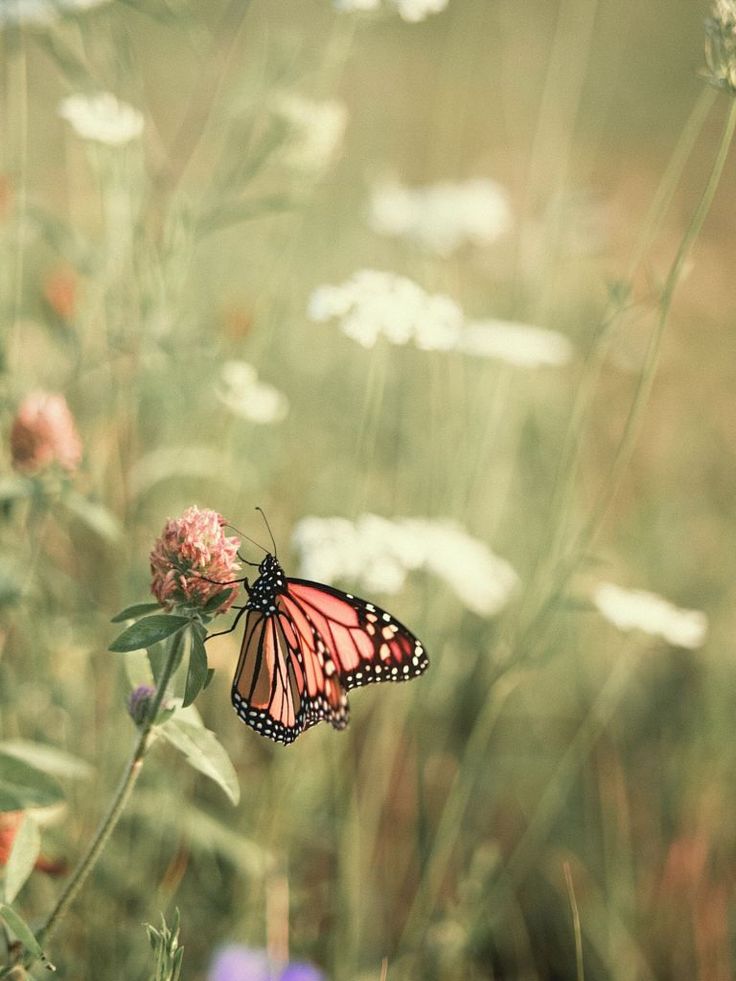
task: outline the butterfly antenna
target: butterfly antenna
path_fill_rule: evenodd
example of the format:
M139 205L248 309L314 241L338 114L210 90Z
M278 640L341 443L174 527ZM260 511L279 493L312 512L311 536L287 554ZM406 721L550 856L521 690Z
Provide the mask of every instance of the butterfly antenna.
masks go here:
M234 531L243 538L250 542L267 554L269 550L251 538L231 523L226 523L222 526ZM252 563L241 557L241 560L248 564L258 568L258 563Z
M269 534L273 547L273 553L277 560L278 559L276 543L270 526L268 521L264 512L260 506L256 506L256 510L260 513L263 519Z

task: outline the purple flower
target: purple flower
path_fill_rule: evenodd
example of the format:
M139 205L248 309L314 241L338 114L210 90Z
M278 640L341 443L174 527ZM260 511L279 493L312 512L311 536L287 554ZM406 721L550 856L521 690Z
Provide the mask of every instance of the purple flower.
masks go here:
M306 963L292 963L282 968L274 968L270 963L265 951L251 949L241 945L232 945L219 950L210 968L207 981L326 981L325 976L315 967Z

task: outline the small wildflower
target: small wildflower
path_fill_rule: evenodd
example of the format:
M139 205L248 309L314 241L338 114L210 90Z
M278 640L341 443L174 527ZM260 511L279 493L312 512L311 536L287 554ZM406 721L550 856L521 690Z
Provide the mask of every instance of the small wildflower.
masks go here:
M55 464L69 472L75 471L81 461L82 446L73 417L63 395L37 392L27 396L18 408L11 430L10 443L13 467L21 473L36 474Z
M712 85L725 89L736 96L736 0L715 0L711 16L705 22L706 35L705 44L706 66L707 64L706 77Z
M421 21L431 14L438 13L447 8L448 0L387 0L387 9L394 9L405 22L416 23ZM346 12L375 11L381 8L381 0L334 0L334 5L337 10Z
M355 273L351 279L341 284L323 286L314 291L309 301L308 315L313 322L323 322L338 318L343 333L367 349L373 347L381 335L393 344L400 345L411 343L424 350L450 350L457 342L464 317L458 305L448 296L441 294L429 294L411 280L391 273L367 269Z
M40 26L51 24L58 20L60 14L65 13L71 14L94 8L110 1L108 0L1 0L0 5L0 26L11 24L17 25Z
M678 608L662 597L644 590L627 590L613 583L599 583L593 594L593 602L601 614L618 629L626 632L637 629L652 636L659 637L674 646L692 649L700 647L705 641L708 625L707 616L701 611Z
M421 518L385 518L371 514L363 514L354 522L338 517L327 518L305 517L297 525L292 539L300 557L300 573L304 578L329 582L349 580L369 592L396 593L403 587L410 571L425 570L442 579L468 608L479 615L491 616L499 612L508 602L519 583L518 575L508 562L496 555L482 542L470 536L454 522Z
M222 949L216 954L207 977L207 981L325 981L325 975L315 967L306 963L292 963L279 967L273 967L266 952L261 950L255 950L242 945L231 945Z
M347 109L344 104L336 100L314 100L294 93L281 95L275 102L275 112L287 125L289 132L287 151L287 163L296 169L310 171L321 171L333 163L341 147L348 117Z
M484 246L490 245L509 231L512 225L512 212L508 194L504 188L491 180L476 179L463 182L444 182L423 187L410 188L394 181L381 183L374 188L371 201L370 224L375 231L386 236L402 237L414 242L426 251L447 257L465 245Z
M283 420L288 412L289 405L286 396L273 386L258 379L257 370L251 365L242 361L226 361L222 368L220 385L217 390L217 395L220 400L233 414L257 423L274 423Z
M59 107L59 115L67 121L81 138L113 146L124 145L141 136L144 126L143 116L137 109L119 100L110 92L101 92L94 95L77 94L64 98Z
M240 568L237 558L240 539L225 536L223 529L224 519L216 512L192 506L179 518L168 520L150 555L152 578L151 591L167 610L179 605L201 608L226 588L222 584L232 581ZM237 585L228 594L214 612L222 613L231 606L237 593Z
M130 693L127 706L129 715L138 727L147 720L152 698L154 697L156 689L149 685L139 685Z
M569 363L573 355L573 347L566 337L556 331L519 323L490 320L470 323L461 332L457 347L461 352L476 357L499 359L519 368L556 367Z

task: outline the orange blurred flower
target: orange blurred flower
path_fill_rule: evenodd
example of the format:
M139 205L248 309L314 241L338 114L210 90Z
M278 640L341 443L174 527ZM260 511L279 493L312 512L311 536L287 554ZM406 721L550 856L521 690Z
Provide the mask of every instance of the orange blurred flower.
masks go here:
M61 267L53 271L44 282L43 291L44 298L53 312L63 320L68 321L72 319L76 311L78 295L78 281L73 271L68 268Z
M14 841L26 815L25 811L0 812L0 867L5 866L8 862ZM38 870L52 876L63 875L67 870L67 864L62 860L52 860L40 854L33 866Z

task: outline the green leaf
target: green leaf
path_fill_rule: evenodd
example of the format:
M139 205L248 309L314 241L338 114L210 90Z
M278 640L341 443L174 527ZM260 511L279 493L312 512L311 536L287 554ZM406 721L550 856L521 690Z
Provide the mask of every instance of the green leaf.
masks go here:
M193 629L191 635L189 662L183 702L184 707L191 705L202 689L206 686L208 678L208 667L207 654L200 629Z
M233 804L237 804L241 795L234 767L227 753L213 732L195 723L182 719L177 715L160 727L160 733L183 754L192 767L210 778L221 787Z
M215 672L215 668L208 668L207 677L203 687L203 690L207 689L214 676Z
M8 753L53 776L74 779L89 779L94 772L93 767L85 761L71 754L44 743L21 740L7 740L0 743L0 752Z
M40 851L41 842L39 829L35 820L26 813L15 837L5 869L4 896L6 902L12 903L34 868L35 863Z
M30 928L16 911L8 905L0 904L0 915L20 943L32 954L37 958L43 959L43 952L34 935Z
M15 756L0 752L0 812L24 810L30 807L49 806L63 800L64 795L56 780Z
M151 613L162 608L159 603L150 602L135 604L125 608L113 617L110 622L115 623L122 622L131 619L138 619L146 614Z
M138 621L122 632L109 646L110 651L123 653L150 647L159 642L183 630L190 622L188 618L172 615L160 614L147 617Z
M31 496L33 489L33 483L27 478L13 476L0 479L0 502L4 503L10 501L25 497Z

